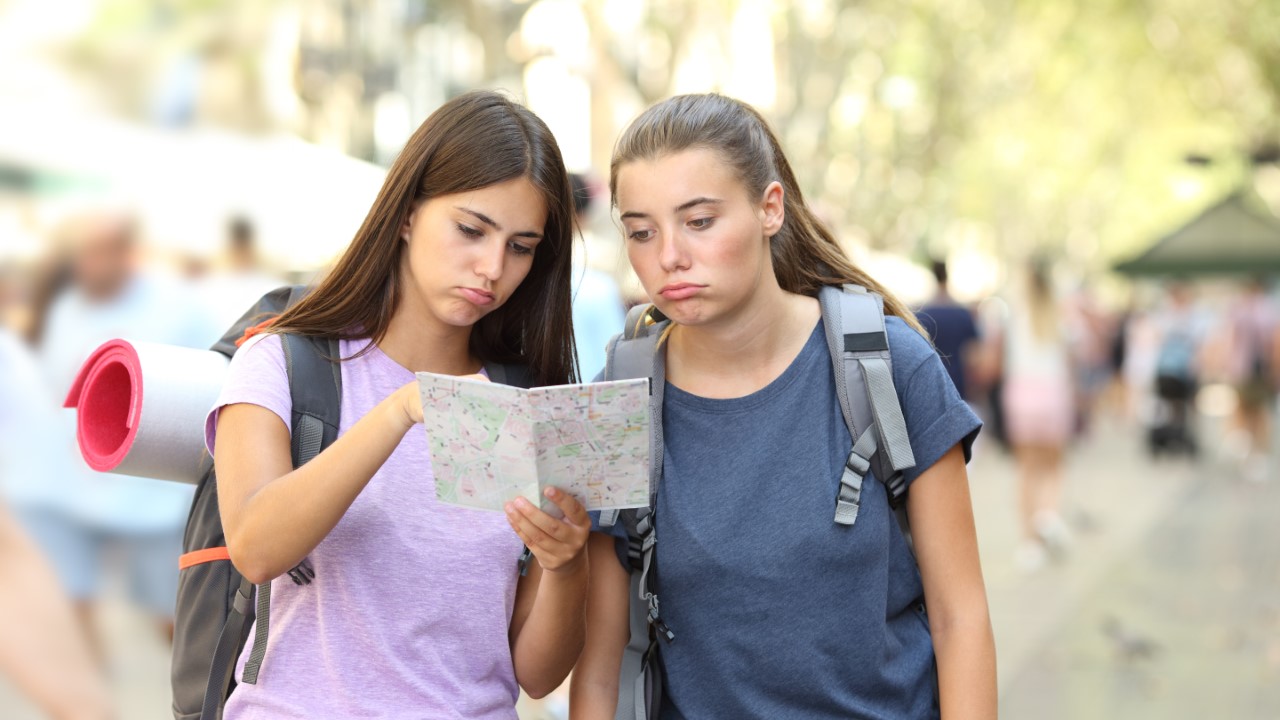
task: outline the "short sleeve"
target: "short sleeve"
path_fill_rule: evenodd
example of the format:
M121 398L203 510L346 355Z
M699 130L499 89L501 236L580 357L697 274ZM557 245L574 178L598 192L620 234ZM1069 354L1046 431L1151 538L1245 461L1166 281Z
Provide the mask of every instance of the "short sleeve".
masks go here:
M959 395L936 351L927 340L896 317L888 317L886 323L893 360L894 381L904 417L916 465L903 474L909 484L926 471L956 444L962 444L966 463L971 455L972 444L982 426L981 421Z
M205 431L206 445L210 455L214 453L218 415L221 408L228 405L246 403L257 405L274 412L291 431L292 401L288 385L288 378L280 335L268 333L256 336L242 346L232 358L220 395L206 418Z

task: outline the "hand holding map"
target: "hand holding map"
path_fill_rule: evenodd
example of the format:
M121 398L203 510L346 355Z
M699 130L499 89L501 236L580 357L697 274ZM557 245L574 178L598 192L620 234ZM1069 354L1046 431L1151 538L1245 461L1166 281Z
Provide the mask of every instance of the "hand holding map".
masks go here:
M650 429L648 380L642 379L525 389L430 373L417 373L438 498L444 502L501 512L505 503L521 495L546 510L554 509L542 492L553 485L573 496L588 510L640 507L649 503L649 433Z

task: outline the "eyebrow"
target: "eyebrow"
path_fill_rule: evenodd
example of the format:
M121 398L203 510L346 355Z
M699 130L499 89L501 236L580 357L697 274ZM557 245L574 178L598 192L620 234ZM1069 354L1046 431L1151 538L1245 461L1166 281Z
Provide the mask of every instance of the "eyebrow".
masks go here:
M482 223L491 227L495 230L501 232L503 229L497 222L482 213L460 206L455 206L455 209L468 214L474 217ZM532 231L520 231L513 234L517 237L523 237L535 239L542 239L542 234Z
M692 199L683 203L675 208L673 212L678 213L703 204L720 205L723 201L719 199L702 196ZM621 214L619 219L642 218L649 218L648 214L634 211L629 211Z

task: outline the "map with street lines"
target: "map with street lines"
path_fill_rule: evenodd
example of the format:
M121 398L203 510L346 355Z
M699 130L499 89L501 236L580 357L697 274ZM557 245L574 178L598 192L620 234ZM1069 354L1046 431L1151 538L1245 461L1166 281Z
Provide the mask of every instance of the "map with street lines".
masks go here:
M648 380L640 379L526 389L432 373L417 373L438 498L443 502L501 512L505 503L521 495L547 510L550 503L541 492L553 485L571 494L589 510L617 509L646 506L649 500L649 445L650 429Z

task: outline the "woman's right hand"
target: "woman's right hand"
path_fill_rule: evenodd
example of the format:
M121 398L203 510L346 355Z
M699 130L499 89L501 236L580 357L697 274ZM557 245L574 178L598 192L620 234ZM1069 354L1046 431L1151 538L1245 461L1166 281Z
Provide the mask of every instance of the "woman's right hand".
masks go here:
M402 410L407 426L411 426L423 422L423 411L418 381L414 380L403 386L395 392L396 406ZM461 379L485 382L490 381L485 375L477 373L468 375L457 376Z
M403 412L406 425L410 426L423 422L423 411L420 391L418 381L414 380L401 387L394 393L395 405Z

